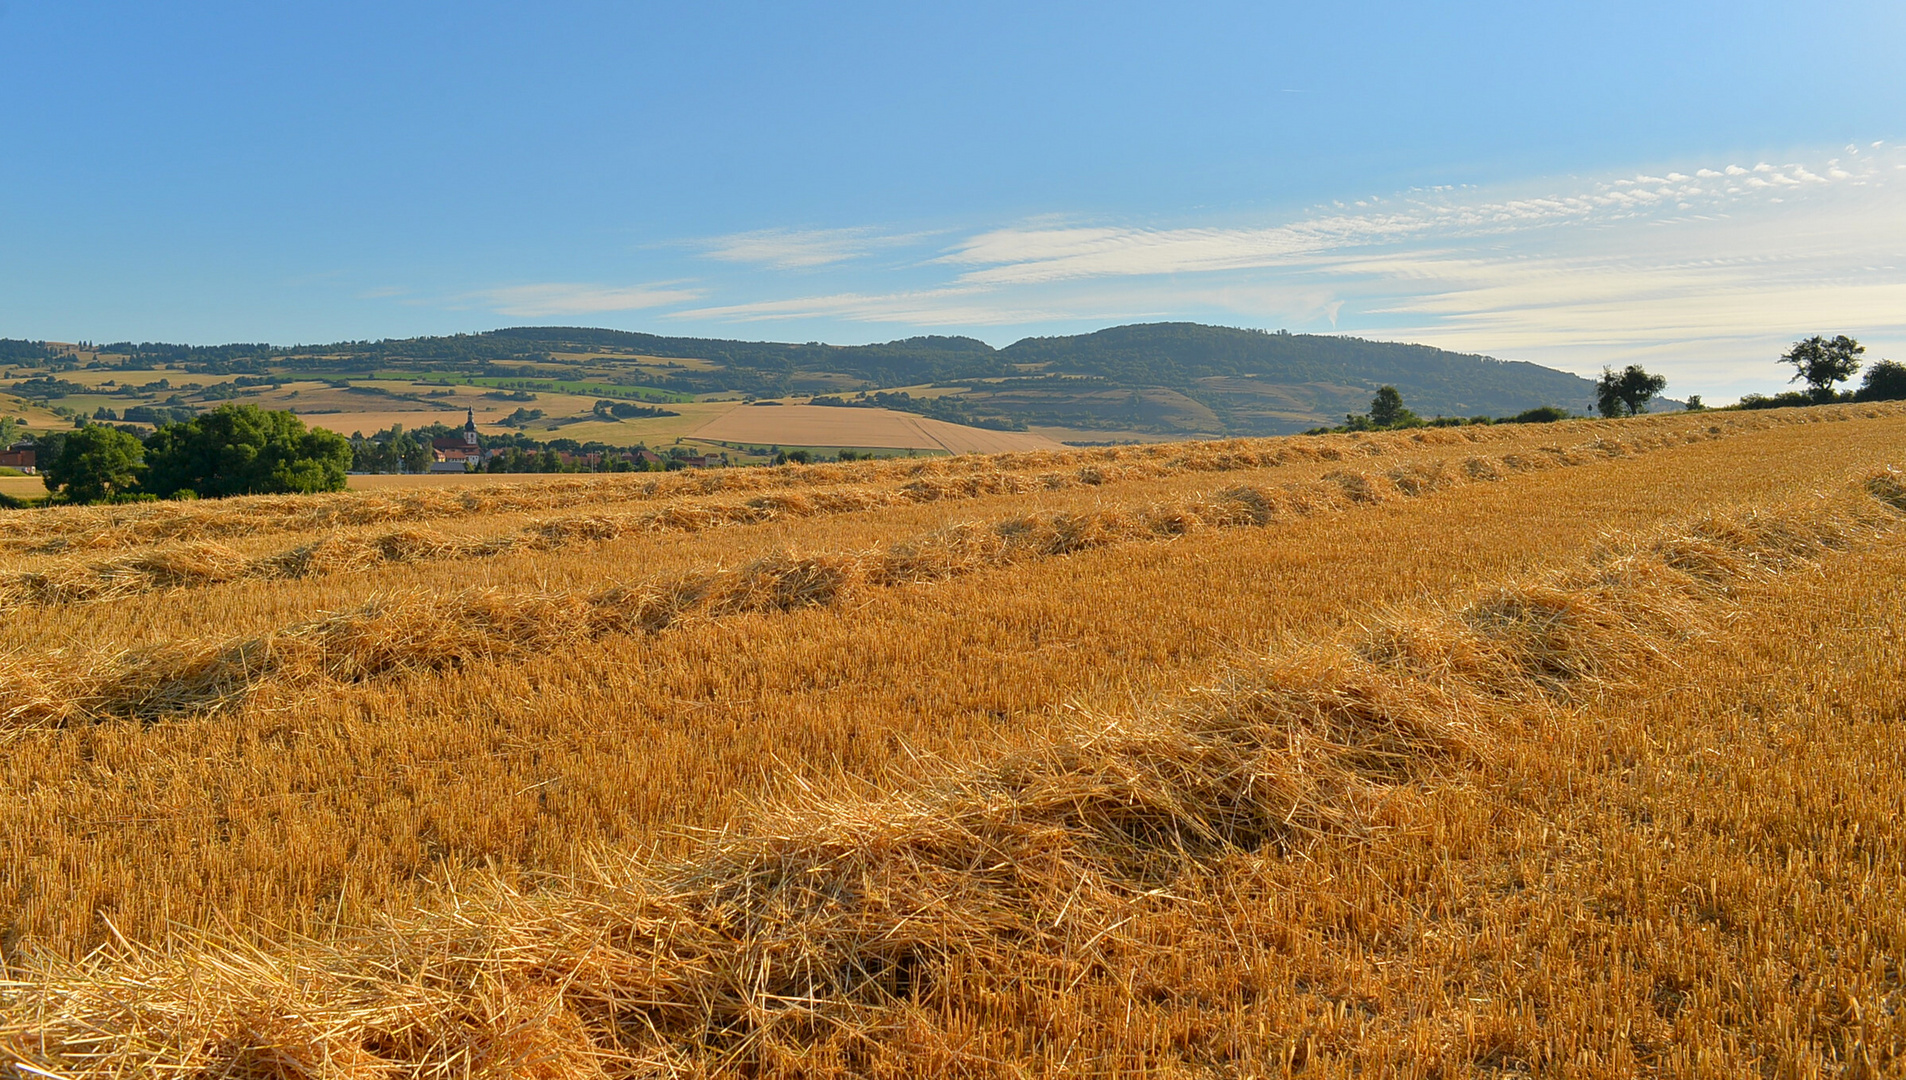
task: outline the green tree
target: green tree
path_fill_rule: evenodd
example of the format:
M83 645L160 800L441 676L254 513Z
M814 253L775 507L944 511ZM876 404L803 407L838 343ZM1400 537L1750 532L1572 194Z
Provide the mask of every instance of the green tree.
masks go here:
M1386 385L1379 388L1371 402L1369 414L1370 423L1377 428L1391 428L1411 425L1419 422L1420 418L1405 406L1400 393L1395 386Z
M402 434L391 442L404 471L412 473L427 472L434 457L429 442L410 434Z
M1596 386L1597 407L1602 416L1610 418L1637 415L1645 410L1649 402L1665 390L1668 382L1664 376L1648 374L1641 365L1629 365L1619 373L1606 366Z
M136 436L105 425L90 425L67 434L60 442L58 452L42 463L44 482L49 489L57 492L64 501L78 503L106 502L132 494L137 487L143 469L144 447Z
M1867 369L1861 388L1855 395L1856 400L1870 401L1906 399L1906 366L1887 360L1881 360Z
M0 449L11 445L18 432L18 423L15 417L9 416L0 416Z
M1858 371L1860 364L1858 358L1866 350L1858 342L1843 334L1829 339L1819 334L1795 343L1780 361L1794 366L1796 370L1790 381L1803 381L1808 384L1810 396L1817 403L1831 401L1835 397L1834 384L1845 381Z
M186 422L160 426L146 441L148 472L144 487L163 498L189 491L207 497L275 493L305 493L342 490L352 458L350 443L342 436L324 429L308 429L293 413L227 403Z

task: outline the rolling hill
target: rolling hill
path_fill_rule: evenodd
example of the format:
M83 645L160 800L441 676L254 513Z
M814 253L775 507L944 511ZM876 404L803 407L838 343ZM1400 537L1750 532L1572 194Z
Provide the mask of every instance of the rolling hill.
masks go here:
M50 350L49 374L66 365L291 380L392 380L447 385L511 384L535 391L652 401L680 401L692 397L817 398L820 405L881 407L985 429L1029 429L1074 441L1283 434L1340 421L1344 413L1363 410L1377 386L1395 384L1411 407L1424 416L1506 415L1546 404L1582 411L1593 405L1591 381L1543 366L1408 344L1175 323L1118 326L1082 335L1028 338L999 349L970 337L929 336L858 346L720 340L576 327L513 327L480 334L302 346L243 344L206 347L127 342Z
M575 328L512 328L485 336L561 352L616 349L648 356L698 359L717 365L711 371L675 377L681 389L799 392L864 391L925 386L958 391L931 397L933 403L882 401L956 420L1177 434L1276 434L1337 422L1345 412L1363 409L1377 386L1392 384L1424 415L1501 415L1547 404L1579 409L1593 405L1592 382L1576 375L1530 364L1412 345L1334 336L1289 334L1181 323L1118 326L1084 335L1024 339L1000 350L966 337L919 337L869 346L791 345L681 338Z

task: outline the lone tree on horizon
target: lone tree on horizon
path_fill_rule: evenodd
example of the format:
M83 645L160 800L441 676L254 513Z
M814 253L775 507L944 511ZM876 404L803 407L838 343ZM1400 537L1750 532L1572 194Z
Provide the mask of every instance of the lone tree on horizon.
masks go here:
M1417 415L1406 406L1400 393L1394 386L1384 385L1378 389L1371 402L1369 416L1372 425L1379 428L1390 428L1412 424L1418 421Z
M1808 385L1810 394L1816 403L1832 401L1835 397L1834 384L1845 381L1860 369L1859 358L1866 350L1855 340L1843 334L1829 339L1819 334L1797 342L1781 358L1781 362L1793 365L1797 371L1789 381L1805 381Z
M1602 416L1608 418L1637 415L1645 410L1649 402L1664 391L1668 380L1663 376L1650 374L1639 364L1631 364L1618 373L1606 365L1596 387L1597 407Z

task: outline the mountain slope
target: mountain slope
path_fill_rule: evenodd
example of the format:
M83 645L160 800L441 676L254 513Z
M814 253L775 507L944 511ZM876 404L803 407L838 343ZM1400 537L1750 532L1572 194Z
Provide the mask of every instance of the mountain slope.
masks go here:
M1395 385L1413 409L1424 415L1504 415L1545 404L1580 409L1593 404L1593 383L1578 376L1533 364L1451 352L1421 345L1380 342L1340 336L1297 335L1180 323L1126 325L1079 336L1024 339L1002 351L1018 364L1038 364L1044 371L1102 379L1118 385L1171 387L1206 406L1233 432L1272 433L1318 422L1336 422L1347 411L1362 411L1377 386Z

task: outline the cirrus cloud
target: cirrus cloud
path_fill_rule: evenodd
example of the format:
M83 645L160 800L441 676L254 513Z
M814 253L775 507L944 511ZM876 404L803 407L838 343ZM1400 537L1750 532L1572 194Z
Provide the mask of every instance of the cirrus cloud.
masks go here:
M1420 190L1327 205L1271 223L1193 222L1170 227L1049 217L970 232L937 248L915 244L911 261L874 274L843 266L824 272L833 288L808 294L783 291L671 312L685 321L903 325L920 328L1015 327L1034 334L1118 321L1184 319L1350 332L1525 359L1590 374L1604 364L1647 360L1704 394L1770 388L1769 357L1794 336L1827 330L1854 332L1884 356L1906 342L1906 155L1893 147L1875 143L1789 161L1712 161L1636 170L1612 177Z
M880 250L902 247L915 243L927 234L890 234L868 227L834 229L771 229L731 234L706 241L705 256L727 262L751 264L778 270L814 269L864 257Z
M705 294L699 289L681 287L675 281L637 286L615 286L579 283L540 283L498 287L472 294L471 298L484 303L500 314L516 317L537 318L649 309L696 301Z

